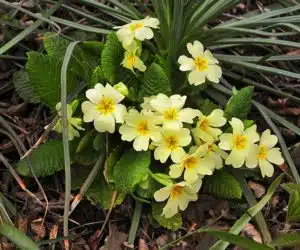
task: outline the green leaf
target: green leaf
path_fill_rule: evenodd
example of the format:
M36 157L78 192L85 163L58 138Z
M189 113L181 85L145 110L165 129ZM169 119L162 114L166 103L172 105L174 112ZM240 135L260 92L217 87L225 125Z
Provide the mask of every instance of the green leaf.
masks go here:
M22 71L16 71L18 72L14 72L12 79L15 89L19 96L24 100L28 102L35 103L39 102L39 100L35 94L33 89L29 82L28 74L26 72Z
M166 73L163 69L162 67L155 63L152 63L150 67L145 71L143 81L140 87L139 96L141 98L145 96L149 96L154 95L161 93L168 95L171 94L171 86Z
M37 177L42 177L51 175L60 170L64 169L64 161L63 148L62 141L58 140L53 140L41 145L36 149L35 148L30 156L33 170ZM27 159L23 158L25 159L20 160L17 165L17 169L18 173L24 176L31 176L29 168L27 164ZM76 144L73 141L70 145L71 156L74 154Z
M216 170L212 176L206 176L204 180L205 184L204 185L207 192L220 197L227 199L240 199L242 195L242 190L238 182L227 170L223 169L219 170Z
M289 202L288 204L288 208L287 219L290 221L300 221L300 192L298 191L293 191L290 196Z
M26 250L37 250L39 249L37 245L27 236L21 231L19 230L15 227L8 224L1 224L0 227L0 235L2 235L6 237L14 243L18 248Z
M297 191L300 192L300 184L289 183L285 183L280 185L289 193L292 194L293 191Z
M182 224L182 218L180 213L175 214L173 217L167 219L163 214L162 216L163 206L165 206L161 203L152 203L152 215L153 217L161 226L174 231L180 228Z
M60 78L62 63L62 59L54 57L47 56L37 52L27 52L28 60L26 66L26 70L28 74L29 83L35 95L35 98L40 99L45 104L49 107L54 107L60 100L60 93L61 85ZM68 73L68 83L67 85L69 94L75 87L76 81L73 73Z
M133 192L138 184L147 178L148 169L150 165L151 159L151 155L150 151L144 152L137 152L131 149L124 152L123 156L121 158L113 168L112 179L115 185L117 190L125 193L129 193Z
M104 151L106 147L106 145L105 141L106 141L105 137L106 137L104 133L99 133L94 137L93 144L93 148L98 151Z
M141 182L136 191L139 196L143 198L148 199L153 198L154 193L159 189L163 186L162 185L149 176L145 181Z
M120 65L123 59L124 55L124 50L115 33L113 32L107 36L107 40L104 46L104 48L101 57L101 67L105 77L107 78L109 82L113 84L117 83L118 76L121 69Z
M277 247L287 247L300 246L300 232L295 232L293 233L286 233L281 235L270 243L270 245Z
M218 108L218 105L217 105L208 99L204 99L206 100L200 100L198 104L199 107L201 112L205 115L209 115L213 110Z
M115 190L113 185L109 185L105 180L102 171L99 171L93 182L85 194L88 200L89 200L93 203L97 203L101 205L104 209L108 209L110 207L111 203L112 195ZM75 190L79 190L88 176L92 168L93 167L89 167L83 166L85 167L77 167L72 169L72 189ZM118 193L118 195L114 205L118 205L122 203L126 195L122 193Z
M80 46L75 46L70 63L70 71L71 71L78 76L88 82L90 81L94 68L100 63L101 55L103 48L103 43L96 41L85 41L80 44ZM49 56L59 57L57 58L63 57L67 48L70 43L71 42L67 40L50 32L45 34L44 45L46 51Z
M227 117L227 119L232 119L230 118L235 117L241 119L246 119L251 107L251 101L254 87L250 86L251 87L246 87L240 90L235 94L232 97L229 101L225 109L225 113Z
M103 72L100 66L98 66L93 70L89 84L89 86L93 87L98 83L104 83L105 81L104 73Z

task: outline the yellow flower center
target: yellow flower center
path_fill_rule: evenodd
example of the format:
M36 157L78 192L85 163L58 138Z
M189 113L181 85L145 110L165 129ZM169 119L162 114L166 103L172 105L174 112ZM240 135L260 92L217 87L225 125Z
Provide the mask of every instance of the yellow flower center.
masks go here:
M199 158L194 157L190 157L186 159L185 159L183 163L185 169L190 169L194 168L198 165L199 161Z
M266 147L264 146L260 146L259 149L258 158L261 160L265 160L267 158L267 154L268 152Z
M239 150L242 150L246 148L248 141L247 137L240 135L236 135L233 139L233 147Z
M199 126L201 130L206 131L207 130L209 126L209 122L207 118L205 118L201 120Z
M172 108L165 110L164 113L164 119L167 120L176 120L178 117L178 113L176 109Z
M133 66L134 65L136 60L136 56L135 55L131 55L127 57L127 63L131 66Z
M139 122L136 128L136 129L140 135L144 136L148 134L149 133L148 122L146 121L143 121Z
M172 150L178 147L178 139L174 136L169 136L165 138L165 140L167 148Z
M136 30L141 28L145 26L144 25L143 23L134 23L136 24L132 24L131 23L130 28L132 31L136 31Z
M108 98L102 98L98 105L98 109L103 115L107 115L112 113L113 112L115 108L115 104L114 104L113 100L112 100Z
M200 56L197 56L194 60L194 64L197 70L197 71L201 72L207 69L208 69L208 61L204 58Z
M176 186L172 188L170 195L172 199L178 199L180 195L181 195L183 191L183 187L179 186Z

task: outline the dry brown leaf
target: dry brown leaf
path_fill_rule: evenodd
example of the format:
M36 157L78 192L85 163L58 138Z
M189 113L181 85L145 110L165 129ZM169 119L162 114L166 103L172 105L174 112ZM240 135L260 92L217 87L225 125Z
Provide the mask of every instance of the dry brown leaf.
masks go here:
M279 112L280 114L293 115L297 116L300 115L300 108L286 108L279 110Z
M24 218L20 218L18 221L18 229L23 232L26 233L27 231L27 222L28 222L26 217Z
M265 193L266 191L264 186L258 183L251 181L249 181L248 184L249 188L253 190L255 195L257 198L261 198Z
M145 239L144 241L144 239L140 239L139 242L138 250L149 250L148 244L147 246Z
M255 228L252 224L248 223L248 224L243 231L247 236L251 238L255 241L259 243L262 243L262 239L260 234Z
M50 233L49 234L49 239L51 240L52 239L56 239L57 238L58 228L59 227L58 224L55 224L51 229Z
M46 235L46 229L43 223L43 219L41 218L38 219L33 221L32 221L30 225L31 229L32 232L35 233L38 239L43 239Z

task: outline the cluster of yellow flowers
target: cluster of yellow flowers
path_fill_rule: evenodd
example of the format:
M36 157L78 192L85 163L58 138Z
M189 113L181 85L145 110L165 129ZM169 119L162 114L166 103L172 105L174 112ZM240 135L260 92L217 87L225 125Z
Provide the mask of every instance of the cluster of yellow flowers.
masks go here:
M155 96L145 97L143 102L138 109L130 108L129 110L121 103L125 97L124 92L120 91L118 85L113 87L109 84L103 85L98 82L95 87L86 91L87 101L82 102L83 122L93 122L96 131L114 133L116 129L116 123L120 123L119 132L123 141L133 142L133 148L137 151L153 150L154 159L163 163L171 162L169 166L169 174L172 179L183 178L179 182L156 191L154 195L155 200L159 202L168 200L163 210L164 217L170 218L180 210L185 210L189 202L197 200L197 194L201 186L203 177L207 175L212 175L215 169L220 169L225 164L238 169L244 165L249 168L260 167L262 176L272 176L274 170L272 164L280 165L284 162L279 148L274 148L278 140L276 136L271 134L270 130L265 131L259 136L256 125L246 128L241 120L233 117L229 122L232 129L231 133L225 132L221 129L228 123L223 110L215 109L208 115L204 115L200 110L185 107L187 97L176 94L169 96L159 94ZM122 65L131 70L135 68L143 71L147 68L139 58L141 50L140 41L154 37L151 28L158 28L158 19L148 17L142 20L133 21L129 24L119 27L117 35L126 51ZM187 48L193 59L183 55L179 57L178 62L182 71L191 71L188 76L189 84L198 85L208 80L217 83L222 75L222 71L212 53L204 48L198 40L193 43L188 43ZM79 129L78 121L70 120L72 125ZM68 112L68 119L72 119Z

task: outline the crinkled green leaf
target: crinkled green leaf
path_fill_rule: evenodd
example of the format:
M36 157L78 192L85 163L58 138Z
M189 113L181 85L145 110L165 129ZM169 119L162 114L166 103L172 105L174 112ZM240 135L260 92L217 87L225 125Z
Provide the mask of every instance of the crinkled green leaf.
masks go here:
M28 59L26 66L26 70L28 74L29 84L32 88L36 99L40 99L46 105L53 108L60 100L61 90L60 73L61 75L62 58L58 58L53 56L48 56L41 53L31 51L27 53ZM75 89L75 87L77 84L74 74L68 72L68 81L67 85L68 93Z
M89 201L90 200L92 203L96 203L101 205L104 209L108 209L110 206L112 197L114 190L114 186L112 185L108 185L104 178L102 169L100 170L98 174L95 178L93 182L85 194L85 195ZM72 189L75 190L80 189L92 169L92 167L76 167L78 166L72 168ZM118 195L114 205L118 205L122 203L126 195L122 193L118 193Z
M124 152L124 153L120 159L113 168L112 175L112 179L115 185L117 190L125 193L129 193L133 192L138 184L147 178L148 169L150 165L151 159L151 151L143 152L138 152L131 149Z
M163 69L162 67L155 63L152 63L147 69L144 74L144 76L143 81L140 87L139 96L141 98L145 96L158 95L156 94L162 93L168 95L171 93L171 86L168 77L166 73Z
M204 182L205 191L214 195L227 199L240 199L242 195L242 190L238 182L227 170L223 169L219 170L216 170L213 175L205 177Z
M287 247L300 246L300 232L294 232L292 233L285 233L281 235L270 243L270 245L277 247Z
M178 213L173 216L174 217L168 218L167 218L163 215L162 214L164 204L162 203L152 203L152 215L153 217L161 226L174 231L180 228L182 224L182 219L181 214Z
M89 83L89 86L93 87L98 83L104 84L105 83L105 79L104 74L100 66L97 66L93 71L91 77L91 79Z
M241 119L246 119L251 107L251 103L253 91L254 88L251 85L250 87L246 87L238 91L237 92L237 93L232 96L227 105L225 109L225 113L227 118L230 119L234 117Z
M83 79L87 82L90 82L93 71L96 66L100 63L102 50L103 48L103 43L96 41L86 41L81 43L74 49L70 63L70 70L79 77ZM44 41L44 46L46 51L49 56L59 57L63 57L67 48L70 43L67 39L63 38L52 33L47 32L44 36L45 36Z
M287 218L289 221L300 221L300 192L296 190L295 191L291 191L293 192L291 193L288 205L288 209Z
M162 185L149 176L145 181L141 182L136 191L139 196L143 198L148 199L153 198L154 193L159 189L163 186Z
M34 149L30 156L31 161L34 172L38 177L42 177L51 175L58 171L64 169L64 162L63 145L61 140L53 140L45 143L41 145L36 149ZM27 164L27 159L21 159L17 165L17 170L19 174L26 176L31 176L29 168ZM75 142L70 142L70 155L73 156L76 146Z
M101 57L101 67L105 77L107 78L109 82L113 84L117 83L118 76L121 69L120 65L123 59L124 55L124 50L115 33L111 32L107 37L107 40L104 46L104 48Z
M24 100L28 102L35 103L39 102L39 98L34 94L34 91L32 87L29 83L29 80L28 75L26 72L22 71L16 71L18 72L14 72L12 79L15 89L19 96Z
M198 103L201 112L205 115L209 115L213 110L218 108L218 105L217 105L208 99L204 99L206 100L200 100L199 105Z

